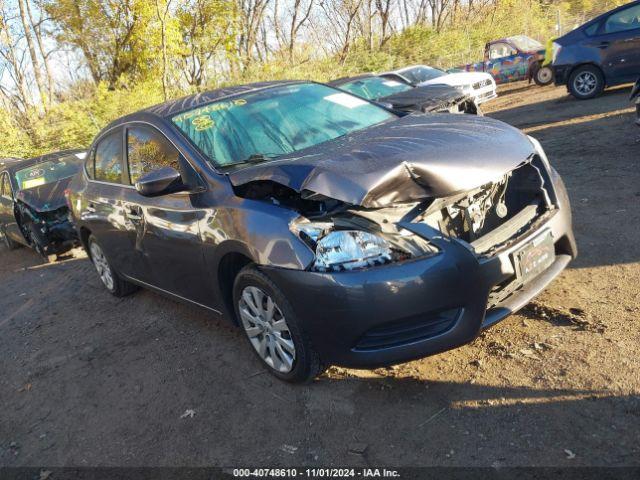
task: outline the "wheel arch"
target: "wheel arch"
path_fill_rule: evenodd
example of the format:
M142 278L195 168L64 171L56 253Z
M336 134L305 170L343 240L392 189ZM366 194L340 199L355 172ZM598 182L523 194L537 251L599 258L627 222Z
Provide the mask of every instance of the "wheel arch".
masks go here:
M237 245L229 246L227 251L220 256L215 270L216 274L216 279L217 291L220 300L219 302L224 311L225 316L229 321L235 325L239 324L235 314L235 310L233 302L233 289L236 277L244 267L255 262L248 250Z

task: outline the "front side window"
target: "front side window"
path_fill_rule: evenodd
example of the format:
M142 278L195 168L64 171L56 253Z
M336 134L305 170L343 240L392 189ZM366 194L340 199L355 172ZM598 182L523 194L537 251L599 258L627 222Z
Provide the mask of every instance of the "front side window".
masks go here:
M406 70L400 71L401 75L408 79L411 83L416 84L427 81L446 75L446 72L438 69L426 66L417 66Z
M53 183L73 176L80 171L81 165L81 160L74 155L70 155L53 160L41 163L19 170L15 174L15 179L18 186L18 190L24 190L38 187L42 185Z
M215 166L222 167L249 161L262 161L308 148L395 118L393 114L384 109L352 95L324 85L309 83L302 83L275 87L210 103L184 112L172 117L172 121L200 150Z
M491 45L489 52L489 58L492 60L507 57L513 55L517 53L511 46L505 43L496 43Z
M179 153L175 147L160 132L150 127L142 126L128 127L127 134L127 151L130 181L133 185L143 175L152 171L165 167L171 167L179 171Z
M634 6L615 13L608 17L604 25L604 33L614 33L637 29L640 28L640 5L636 5Z
M12 193L8 175L6 173L2 173L4 174L1 174L0 183L0 192L1 196L11 200L12 196Z
M95 167L94 180L112 183L122 183L122 132L118 129L117 131L106 136L98 143L95 153Z
M374 100L412 89L411 85L394 80L378 77L366 77L342 84L338 87L353 94L370 100Z

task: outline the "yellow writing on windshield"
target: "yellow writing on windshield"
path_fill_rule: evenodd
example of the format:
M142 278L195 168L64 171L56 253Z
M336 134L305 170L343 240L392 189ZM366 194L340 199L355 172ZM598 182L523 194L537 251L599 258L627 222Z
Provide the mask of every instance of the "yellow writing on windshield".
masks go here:
M211 113L230 109L235 106L243 106L247 104L246 99L235 99L230 101L216 102L197 109L182 113L173 118L173 122L179 122L190 119L194 119Z

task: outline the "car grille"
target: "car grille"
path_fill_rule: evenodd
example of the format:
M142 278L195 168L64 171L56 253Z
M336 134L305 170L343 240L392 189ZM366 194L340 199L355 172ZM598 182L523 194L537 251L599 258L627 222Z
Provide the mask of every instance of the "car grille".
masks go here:
M369 351L400 346L413 343L431 338L446 332L454 326L461 314L462 309L452 309L429 315L421 315L390 324L373 328L368 331L362 336L353 349L355 351Z
M486 79L472 84L473 89L475 90L480 89L487 86L491 85L492 83L491 79Z

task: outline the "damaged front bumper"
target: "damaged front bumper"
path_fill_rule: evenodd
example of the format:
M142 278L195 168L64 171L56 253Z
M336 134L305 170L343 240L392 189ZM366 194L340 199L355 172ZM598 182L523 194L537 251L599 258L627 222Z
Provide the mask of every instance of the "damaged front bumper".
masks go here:
M503 249L490 256L477 255L465 242L435 234L433 228L424 223L406 223L401 226L427 239L441 249L441 253L431 257L406 261L359 271L328 273L261 267L283 289L311 340L324 361L337 365L369 368L403 362L439 353L465 344L473 340L483 328L489 327L524 306L560 273L577 253L571 225L571 214L566 192L559 177L555 176L553 182L559 207L549 212L533 227ZM555 257L550 266L524 284L513 257L540 235L551 235ZM495 297L500 288L508 289L508 294Z

